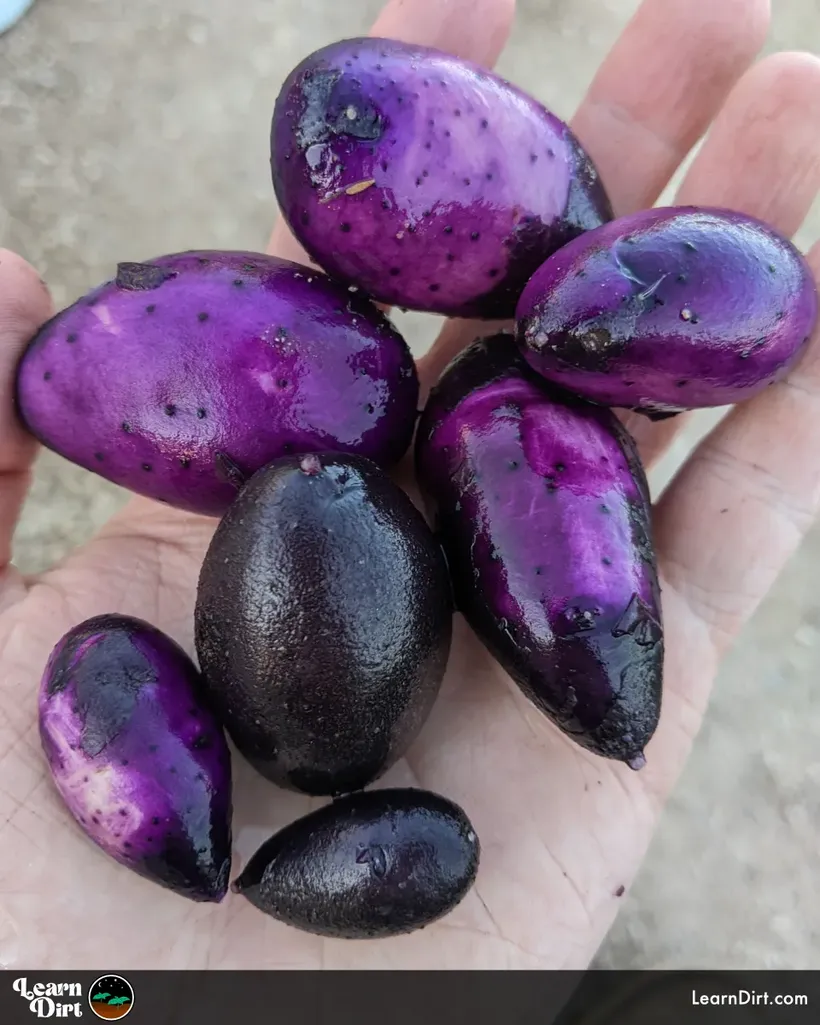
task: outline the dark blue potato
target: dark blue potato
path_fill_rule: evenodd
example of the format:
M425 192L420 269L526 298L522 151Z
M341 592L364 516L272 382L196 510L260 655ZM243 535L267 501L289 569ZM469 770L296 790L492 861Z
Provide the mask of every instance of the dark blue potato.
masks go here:
M623 760L636 769L644 764L643 750L656 728L660 705L663 647L659 590L649 522L649 497L645 477L631 439L611 412L550 388L529 370L510 336L502 334L475 342L446 371L432 392L418 429L416 455L419 481L445 548L458 607L477 634L527 697L577 743L603 756Z
M221 901L227 890L230 867L231 831L231 759L222 730L201 698L201 682L195 666L176 642L145 622L116 614L89 619L66 634L51 654L41 684L39 696L39 731L54 782L71 814L91 840L114 859L148 879L195 901Z
M529 364L544 377L581 396L604 405L633 408L657 418L700 407L728 405L748 399L784 377L804 350L817 318L817 288L808 264L792 243L761 222L731 211L687 207L650 210L624 217L576 239L546 261L529 282L516 309L518 341Z
M241 492L218 527L205 558L199 580L195 618L197 651L208 696L239 750L265 777L283 786L316 795L336 794L363 788L380 775L408 749L429 714L445 672L452 632L452 603L445 559L427 524L405 493L378 466L363 458L330 453L283 457L257 473Z
M446 915L465 897L476 877L480 853L479 839L462 809L440 795L417 789L387 789L357 793L338 800L285 827L259 848L232 887L265 913L298 929L328 937L358 939L389 937L419 929Z
M310 55L289 75L276 102L271 131L271 161L275 193L290 227L311 257L330 273L359 287L381 302L454 316L510 318L525 283L547 256L571 238L612 218L612 210L595 168L567 125L522 91L480 67L433 49L385 39L367 38L337 42Z

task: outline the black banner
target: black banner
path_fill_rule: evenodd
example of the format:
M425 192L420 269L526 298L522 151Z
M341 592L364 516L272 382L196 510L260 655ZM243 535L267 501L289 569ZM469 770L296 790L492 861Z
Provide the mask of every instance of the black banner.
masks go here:
M46 973L34 971L5 972L0 978L0 1022L4 1025L24 1025L40 1019L93 1022L125 1020L130 1025L226 1025L233 1020L288 1025L568 1025L803 1025L817 1020L820 1007L820 972L642 972L591 971L585 974L564 972L371 972L148 972Z

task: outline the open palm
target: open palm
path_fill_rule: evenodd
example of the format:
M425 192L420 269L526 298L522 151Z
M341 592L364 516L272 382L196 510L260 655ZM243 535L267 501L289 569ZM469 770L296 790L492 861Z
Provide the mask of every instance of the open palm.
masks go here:
M703 713L719 660L810 525L820 500L820 337L788 380L734 411L697 449L654 508L655 537L661 564L667 653L661 726L647 750L648 766L640 774L581 750L543 720L513 688L459 618L442 696L412 752L378 784L416 784L442 792L465 806L483 842L478 884L453 914L422 932L382 941L331 941L300 933L263 916L240 897L230 895L222 905L197 905L152 885L106 859L80 832L57 799L47 776L36 727L36 690L48 653L61 634L88 616L114 611L139 616L161 627L191 651L196 579L215 522L135 498L92 542L43 576L25 580L9 565L11 537L37 449L14 419L13 368L24 342L50 314L49 299L35 272L12 253L0 254L0 565L0 858L0 961L50 968L89 968L107 961L128 968L584 967L593 956L641 862L663 803L683 764ZM805 54L780 54L751 66L768 29L768 0L646 0L599 72L572 125L601 171L619 215L653 205L693 143L709 129L705 143L682 181L677 202L734 208L767 220L787 236L796 232L820 186L820 61ZM506 42L514 0L390 0L372 33L432 45L490 66ZM235 759L235 871L273 830L318 803L274 788ZM451 321L419 367L424 389L480 328ZM685 417L657 424L629 418L647 466L659 457ZM283 227L275 229L270 251L305 261ZM820 274L820 246L809 257Z

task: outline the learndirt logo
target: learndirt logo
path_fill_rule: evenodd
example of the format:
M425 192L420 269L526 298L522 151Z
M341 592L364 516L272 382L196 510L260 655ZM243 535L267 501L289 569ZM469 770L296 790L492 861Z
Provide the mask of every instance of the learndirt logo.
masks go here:
M96 1017L111 1021L124 1018L131 1010L134 1000L134 992L129 982L121 976L110 974L98 978L88 990L87 1000L83 1000L83 986L79 983L53 982L29 984L28 978L18 978L13 983L13 990L28 1003L28 1009L36 1018L78 1018L83 1016L85 1007L89 1008Z
M117 975L107 975L97 979L89 991L88 998L89 1006L97 1017L109 1020L117 1020L125 1017L130 1011L133 1005L134 995L132 987L124 978Z

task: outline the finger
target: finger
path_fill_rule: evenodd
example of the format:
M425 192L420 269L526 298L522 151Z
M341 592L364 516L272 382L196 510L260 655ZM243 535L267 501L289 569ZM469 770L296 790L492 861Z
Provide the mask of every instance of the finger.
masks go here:
M394 39L416 44L430 46L489 68L495 64L508 39L514 17L515 0L389 0L370 30L369 36ZM307 265L311 262L280 216L273 230L268 248L269 253Z
M784 52L767 57L750 70L738 84L714 125L709 145L704 147L681 184L676 201L682 205L703 203L707 198L712 205L729 207L749 213L775 226L786 236L792 236L800 227L817 193L820 156L820 59L808 53ZM732 165L741 173L726 173Z
M737 406L699 446L665 492L657 507L655 522L656 541L666 581L706 626L712 643L719 653L736 637L810 527L820 508L820 327L804 357L789 377L748 402ZM820 242L808 256L816 277L820 281Z
M755 216L767 222L790 238L804 221L820 188L820 60L806 53L779 53L760 62L742 78L719 114L701 150L684 179L674 202L681 204L723 206ZM654 424L639 415L627 420L647 466L658 460L689 420L687 415Z
M736 82L751 64L765 41L770 19L770 0L644 0L597 74L572 124L597 166L619 216L652 206L685 156L706 129Z
M53 313L51 300L45 285L31 266L12 252L0 248L0 573L5 571L11 559L11 540L21 506L29 486L30 472L37 448L36 442L25 430L15 414L15 378L17 364L24 347L37 330Z
M595 162L618 215L652 206L683 158L705 130L736 81L749 66L765 40L769 22L769 0L644 0L597 74L571 125ZM455 321L447 324L427 355L418 363L424 385L432 383L452 358L478 334L499 328Z
M389 0L371 30L370 35L433 47L455 56L490 68L495 64L508 39L515 12L515 0Z

